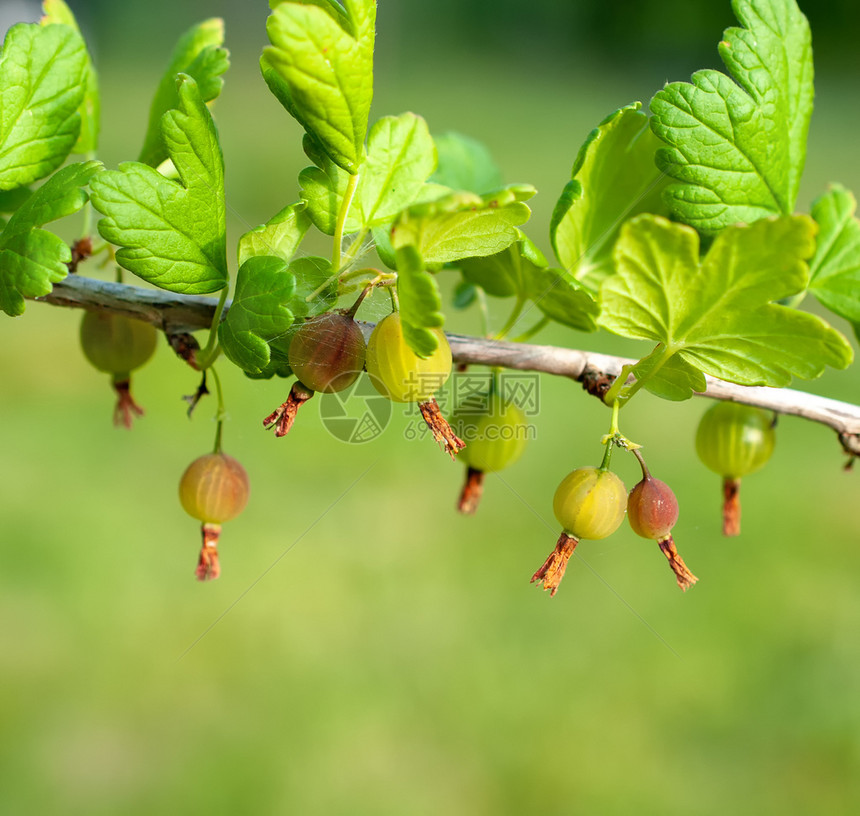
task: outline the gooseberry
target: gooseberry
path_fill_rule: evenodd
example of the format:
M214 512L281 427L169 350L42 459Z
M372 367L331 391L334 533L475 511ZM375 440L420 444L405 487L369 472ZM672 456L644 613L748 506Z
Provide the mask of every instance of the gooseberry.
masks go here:
M710 469L723 477L723 532L727 537L740 534L740 478L762 468L772 456L775 440L773 415L761 409L733 402L722 401L714 404L702 416L696 433L696 450L701 461Z
M196 571L196 578L201 581L216 579L221 574L217 548L222 524L238 516L246 506L249 496L249 481L244 467L234 458L220 452L200 456L190 464L181 477L179 488L180 503L189 515L202 522L202 537L203 541Z
M332 393L344 390L356 380L364 368L366 349L364 337L359 326L351 317L336 313L328 313L311 319L298 328L291 341L288 354L290 366L300 381L311 390Z
M114 413L114 424L131 428L134 416L143 416L143 410L133 399L130 392L131 372L145 364L154 353L157 341L157 331L151 324L106 311L85 311L80 328L80 341L85 357L97 370L110 374L118 398Z
M672 489L664 482L651 476L642 459L643 478L630 492L627 502L627 517L631 527L637 535L657 542L674 573L679 587L685 591L699 580L690 571L677 551L671 532L678 518L679 513L678 502Z
M433 329L439 340L436 350L426 358L419 357L406 342L399 312L393 312L375 326L368 342L366 356L366 368L377 391L394 402L407 403L416 402L436 441L442 444L452 457L465 447L465 443L457 436L443 416L433 395L444 385L451 373L452 355L447 339L440 329Z
M476 406L468 402L460 407L452 418L451 424L456 434L466 442L466 447L461 456L467 467L467 474L458 504L459 511L470 515L475 512L482 496L484 473L500 471L517 461L525 449L529 431L525 415L519 408L496 393L483 395L477 402L482 410L471 410Z
M582 467L573 471L564 478L557 489L553 501L553 508L556 518L564 528L554 550L541 567L532 577L531 582L542 581L544 590L551 589L551 595L555 594L562 579L568 562L580 539L600 540L607 537L617 530L624 518L627 502L627 492L622 480L610 471L593 467Z

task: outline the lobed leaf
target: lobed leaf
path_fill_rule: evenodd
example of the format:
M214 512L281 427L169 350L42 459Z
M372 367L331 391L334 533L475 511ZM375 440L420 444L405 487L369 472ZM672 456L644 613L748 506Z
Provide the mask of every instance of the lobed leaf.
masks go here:
M669 214L661 197L669 181L654 165L654 156L661 143L649 128L648 117L640 111L641 103L636 102L612 113L592 131L578 153L573 167L571 180L565 187L552 215L550 234L556 256L565 270L595 295L604 278L613 272L612 249L622 224L627 219L639 213Z
M349 174L356 175L364 158L364 146L373 91L373 54L375 31L376 4L374 0L344 0L343 6L326 0L304 0L304 2L279 2L267 20L267 31L271 45L265 48L261 62L261 70L271 90L288 111L320 144L330 159Z
M794 0L733 0L732 6L743 28L728 28L718 50L732 78L712 69L694 73L691 83L673 82L655 95L651 102L653 131L668 145L657 152L657 165L679 183L669 186L664 196L675 217L710 235L729 225L793 212L805 159L807 133L813 105L813 69L809 24Z
M809 278L805 260L814 252L815 224L807 215L762 220L748 227L730 227L717 236L704 258L699 261L699 239L695 230L657 216L641 215L624 225L615 249L616 274L605 280L600 291L600 325L619 335L659 343L659 349L648 370L639 369L642 376L659 372L679 389L690 389L690 367L728 381L744 385L786 386L793 376L812 378L819 376L826 365L843 368L851 362L853 353L845 338L819 317L772 303L806 289ZM679 374L664 366L676 355L686 365Z
M596 327L597 304L588 291L565 270L549 268L546 259L525 235L521 235L520 240L502 252L485 258L471 258L458 262L465 280L482 288L487 294L497 297L515 296L523 300L530 299L548 318L582 331L594 331Z
M181 73L177 79L179 108L167 112L162 118L162 131L169 155L179 174L181 183L166 178L148 165L136 162L122 163L117 171L106 171L98 175L91 184L93 206L105 216L98 223L99 233L108 241L120 247L115 256L119 264L145 280L170 291L188 294L201 294L221 290L227 283L225 208L223 159L214 124L194 79Z
M426 181L436 166L435 147L424 119L411 112L397 117L387 116L376 122L369 133L366 160L362 169L345 225L346 234L360 232L389 223L395 215L415 201L424 190ZM317 166L304 169L299 178L309 215L316 227L326 234L333 235L349 179L348 174L330 159L314 139L305 138L305 150Z
M434 183L445 186L453 190L466 191L481 195L489 193L502 187L503 183L501 172L489 151L481 142L456 132L450 132L434 137L438 158L438 166L431 179Z
M516 227L526 222L532 213L523 202L534 195L535 189L528 185L512 185L485 197L469 193L452 193L438 200L413 206L403 211L395 221L390 232L392 246L396 250L408 245L414 246L426 265L450 263L465 258L489 256L502 251L519 239L521 233Z
M285 336L296 318L288 305L296 290L296 281L283 259L270 256L254 256L245 261L238 270L235 291L231 305L218 331L219 340L226 356L235 364L251 375L261 375L273 361L269 343Z
M26 185L47 176L62 165L77 142L81 128L80 108L87 88L87 70L88 58L85 45L79 34L67 25L41 25L20 23L9 29L0 56L0 190L9 190Z
M811 214L819 226L816 251L810 264L810 280L809 289L823 305L855 325L860 323L860 223L855 215L856 201L852 193L840 185L833 185L830 190L812 203Z
M65 242L55 235L39 228L45 224L76 212L87 202L88 197L83 189L102 166L98 161L89 161L66 166L57 172L17 208L0 235L0 309L12 316L21 314L25 307L24 299L46 295L51 292L52 284L64 279L68 273L67 263L71 260L71 250Z
M268 255L280 258L288 262L292 259L311 223L303 203L295 203L287 206L264 224L254 228L241 236L238 243L238 262L240 266L250 258L259 255Z
M229 52L223 47L224 35L224 22L218 18L213 18L195 25L182 35L174 48L169 64L162 76L151 104L146 134L138 161L153 167L159 166L169 156L162 130L162 120L165 113L178 107L180 103L178 93L177 74L186 74L194 79L204 103L218 98L223 86L222 76L229 67Z
M410 348L420 357L427 358L437 349L439 341L432 329L444 326L441 297L435 277L428 273L418 251L410 245L396 249L398 274L397 287L403 336Z
M98 76L91 58L87 51L86 90L78 111L81 123L80 133L72 151L81 155L96 152L100 128L100 98ZM41 21L42 25L61 24L69 26L80 35L80 28L72 12L63 0L43 0L42 4L44 15Z

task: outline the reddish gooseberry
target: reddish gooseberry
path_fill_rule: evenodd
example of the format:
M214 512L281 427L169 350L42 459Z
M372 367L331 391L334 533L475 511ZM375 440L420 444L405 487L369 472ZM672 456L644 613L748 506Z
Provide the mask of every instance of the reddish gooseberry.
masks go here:
M215 579L220 575L220 569L217 547L222 524L238 516L247 504L249 493L249 483L246 471L236 459L222 453L211 453L200 457L191 463L181 477L179 488L180 501L186 512L194 518L202 522L202 532L203 542L195 577L202 581Z

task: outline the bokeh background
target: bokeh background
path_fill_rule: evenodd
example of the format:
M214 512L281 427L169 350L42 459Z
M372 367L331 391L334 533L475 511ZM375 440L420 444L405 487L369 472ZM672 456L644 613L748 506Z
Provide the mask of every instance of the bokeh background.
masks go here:
M244 462L253 484L247 512L223 529L221 580L200 586L193 579L199 532L177 503L176 484L186 464L211 448L213 405L204 403L189 422L181 397L196 387L196 376L162 345L155 360L134 376L134 392L148 412L131 433L111 427L112 397L106 378L87 366L78 348L79 313L31 303L23 317L0 320L0 810L10 814L469 814L852 814L860 811L860 526L857 513L858 475L842 473L843 457L831 431L795 419L780 420L777 450L768 468L744 481L744 535L733 541L719 536L719 479L697 462L691 441L704 403L668 404L643 394L624 416L624 432L644 444L653 472L676 488L682 508L675 541L701 582L682 596L656 547L623 528L609 540L582 544L555 599L527 584L558 536L550 501L558 480L575 466L596 462L609 415L575 384L543 377L535 440L517 467L489 479L478 516L464 519L453 510L463 471L431 444L403 438L413 418L396 415L382 439L352 447L328 436L311 402L287 439L275 441L260 422L285 396L285 382L252 382L222 363L230 417L224 448ZM548 220L582 140L607 113L701 67L717 67L716 42L732 18L728 0L557 3L553 0L410 3L380 2L374 116L411 110L424 114L434 132L456 129L485 141L511 180L538 186L530 233L546 252ZM215 111L226 158L232 239L297 198L296 173L304 166L299 129L268 94L256 68L268 8L261 2L73 2L102 72L104 121L101 158L111 167L139 151L152 91L176 37L199 18L224 16L234 63ZM807 4L816 44L817 100L800 208L835 180L860 190L857 7L846 1ZM635 344L553 328L540 341L621 353L642 353ZM799 387L856 403L860 398L860 366ZM9 1L0 6L3 24L39 15L31 4ZM469 312L449 317L453 330L478 331L477 317ZM618 470L630 486L638 479L635 463L616 454ZM493 303L495 326L502 325L508 304ZM370 320L385 309L382 299L366 308Z

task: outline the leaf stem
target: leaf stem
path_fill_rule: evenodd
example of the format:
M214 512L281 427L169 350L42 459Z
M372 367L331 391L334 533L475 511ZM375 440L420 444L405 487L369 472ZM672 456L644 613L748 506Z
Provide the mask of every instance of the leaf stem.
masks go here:
M526 303L526 298L519 294L516 301L513 309L507 321L501 330L495 336L494 340L503 340L519 319Z
M220 347L218 344L218 329L222 318L228 295L228 288L226 285L220 292L219 299L210 328L208 341L206 346L197 356L197 365L200 370L204 371L212 365L220 353Z
M544 315L535 325L521 334L513 338L513 342L525 342L529 340L545 328L550 323L550 318Z
M226 416L222 386L220 378L216 369L213 365L209 370L211 372L215 385L217 404L216 417L216 432L213 453L220 453L222 449L222 435L223 423Z
M332 267L336 274L341 269L343 255L342 248L346 221L357 188L360 176L359 174L349 176L347 186L337 218L333 241Z

